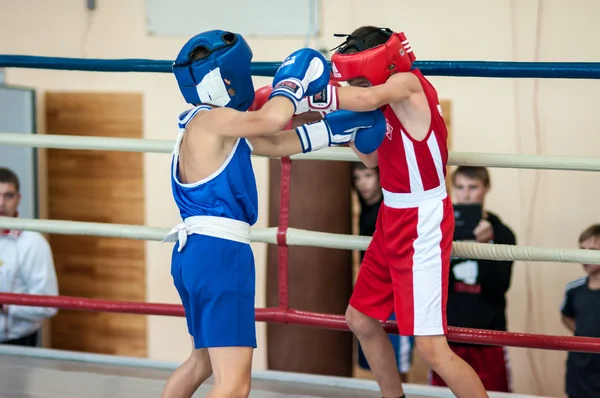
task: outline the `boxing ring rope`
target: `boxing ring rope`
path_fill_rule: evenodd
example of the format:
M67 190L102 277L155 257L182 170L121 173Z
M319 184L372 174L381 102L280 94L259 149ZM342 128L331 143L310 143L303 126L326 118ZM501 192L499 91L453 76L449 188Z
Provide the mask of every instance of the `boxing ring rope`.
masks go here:
M184 317L184 311L182 305L154 303L148 303L80 298L61 296L50 296L4 293L0 293L0 303L30 306L38 306L42 303L46 306L59 309L119 313L169 316ZM512 332L502 332L463 328L448 327L448 340L457 342L553 350L563 350L600 353L600 338L550 336L537 334L528 334ZM310 312L291 309L284 310L280 307L260 308L256 310L256 321L295 324L323 329L346 331L349 330L343 315L338 315ZM392 321L383 322L384 329L390 333L397 333L396 323Z
M505 62L483 61L417 61L412 64L426 75L454 77L486 77L509 78L533 78L596 79L600 78L600 64L591 62L568 63L564 62ZM167 60L66 58L22 55L0 55L0 67L13 68L27 68L78 71L109 72L136 72L171 73L172 60ZM252 62L251 72L253 76L272 77L280 65L280 62Z
M288 291L288 245L300 245L353 250L365 250L371 237L335 234L289 228L291 172L292 162L297 159L357 161L357 157L347 148L329 148L310 155L298 155L282 159L279 220L277 228L252 228L251 241L278 245L278 270L279 302L277 307L256 309L256 321L285 323L337 330L349 330L344 318L340 315L301 311L289 308ZM448 62L422 61L415 64L427 75L451 76L526 78L562 78L581 79L600 78L600 64L594 63ZM600 353L600 338L566 337L449 327L448 340L456 342L555 350L563 350ZM61 309L184 317L183 306L171 304L112 301L72 297L0 293L0 303L30 306L46 306ZM171 153L174 142L162 140L35 135L31 136L9 133L0 133L0 144L47 148L130 151L135 152ZM0 228L19 229L70 235L85 235L160 241L166 236L168 229L156 227L57 220L42 220L0 217ZM600 252L574 249L562 249L453 242L453 255L467 258L600 264ZM109 60L0 55L0 67L119 72L171 72L171 61L149 60ZM449 159L450 165L475 165L493 167L558 170L600 171L600 159L588 157L466 153L452 152ZM253 63L253 76L272 76L280 63ZM397 333L395 321L381 323L387 332Z
M289 311L289 281L288 277L289 269L288 246L289 222L290 197L291 189L291 161L290 157L283 157L281 161L280 196L280 208L278 217L279 225L277 230L278 260L278 306L284 313L283 321L287 323Z
M29 135L14 133L0 132L0 144L18 146L60 149L104 150L171 154L175 142L170 140L77 136L55 135ZM449 152L448 165L464 165L507 168L583 171L600 171L600 158L577 156L509 154L495 153L481 153ZM348 148L325 148L313 153L292 155L291 160L320 160L343 161L360 161L355 153Z
M29 230L47 233L96 236L141 240L162 241L170 229L166 228L119 224L58 220L43 220L22 218L0 217L0 228ZM468 258L521 261L534 261L580 263L600 264L600 251L576 249L548 248L529 246L520 246L463 242L453 242L453 255ZM251 241L263 243L318 247L336 249L359 250L365 250L372 237L329 233L291 228L281 226L277 228L251 228ZM285 240L281 240L284 229Z

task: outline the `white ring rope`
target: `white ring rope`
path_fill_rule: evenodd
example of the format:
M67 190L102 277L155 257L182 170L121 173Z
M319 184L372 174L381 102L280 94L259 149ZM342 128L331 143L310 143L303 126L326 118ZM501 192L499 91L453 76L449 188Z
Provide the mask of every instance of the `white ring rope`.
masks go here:
M171 153L175 142L168 140L78 136L36 134L0 133L0 144L24 146L43 148L93 150L109 150L133 152ZM463 165L510 168L585 171L600 171L600 158L590 157L539 155L527 155L513 154L450 152L448 165ZM348 148L326 148L316 152L291 156L292 159L307 160L357 161L358 157Z
M5 217L0 217L0 228L15 229L70 235L100 236L141 240L162 241L170 229L164 228L132 225L56 220L45 220ZM521 261L535 261L600 264L600 251L575 249L548 248L524 246L517 246L460 242L453 242L453 255L466 258ZM328 233L289 228L286 236L288 245L317 247L353 250L365 250L372 237ZM277 244L277 228L251 228L251 241L264 243Z

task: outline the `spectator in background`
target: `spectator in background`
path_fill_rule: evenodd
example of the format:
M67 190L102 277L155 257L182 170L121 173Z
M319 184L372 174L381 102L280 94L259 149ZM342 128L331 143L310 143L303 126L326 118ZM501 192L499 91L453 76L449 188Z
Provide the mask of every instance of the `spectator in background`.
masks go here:
M576 336L600 338L600 265L588 264L582 264L586 275L567 284L563 301L560 308L564 325ZM576 352L569 352L566 364L565 387L568 398L579 398L600 397L600 354ZM600 224L594 224L582 232L579 238L580 249L593 250L600 250Z
M506 293L510 287L513 261L504 261L469 259L453 257L450 265L447 310L447 318L449 326L503 331L507 331L506 310ZM476 242L515 245L516 241L515 235L508 226L504 225L498 216L485 209L485 198L490 188L490 178L486 168L461 166L457 168L451 177L452 191L454 197L455 211L462 204L479 204L481 208L481 215L476 215L472 235ZM474 369L482 381L487 391L511 392L510 373L508 366L508 354L505 347L464 344L449 342L451 349ZM445 386L445 382L433 371L430 375L430 385Z
M37 295L58 295L57 279L51 250L47 241L40 233L31 231L5 230L0 229L0 292L11 293L21 293ZM40 330L44 320L55 315L57 311L52 308L43 308L27 306L1 305L0 310L0 344L6 344L26 346L38 346L40 341ZM0 216L7 217L17 217L19 204L21 199L19 178L12 170L5 168L0 168Z
M364 236L373 236L375 230L377 215L381 204L383 200L383 196L379 180L378 168L370 169L360 162L353 162L353 185L357 192L361 208L359 219L359 235ZM393 335L389 335L390 340L396 354L396 362L403 382L407 382L407 377L412 365L414 342L414 337ZM358 363L360 367L366 370L370 370L370 367L359 343L358 350ZM390 320L395 320L395 315L392 313ZM361 251L361 262L365 252Z

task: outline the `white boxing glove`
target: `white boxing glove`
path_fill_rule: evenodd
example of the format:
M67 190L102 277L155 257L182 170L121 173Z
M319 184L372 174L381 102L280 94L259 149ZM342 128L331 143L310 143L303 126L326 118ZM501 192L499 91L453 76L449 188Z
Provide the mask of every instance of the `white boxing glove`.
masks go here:
M297 115L312 111L314 112L318 112L323 116L334 111L338 110L338 95L337 90L340 86L338 82L332 81L321 91L311 96L304 97L298 104L295 113Z

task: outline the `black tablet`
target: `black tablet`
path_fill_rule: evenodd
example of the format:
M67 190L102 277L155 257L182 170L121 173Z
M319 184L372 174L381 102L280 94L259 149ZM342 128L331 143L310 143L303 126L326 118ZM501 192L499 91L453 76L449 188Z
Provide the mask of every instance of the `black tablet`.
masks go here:
M482 208L481 204L454 204L455 225L454 236L454 240L474 240L475 238L473 231L479 223L482 218Z

